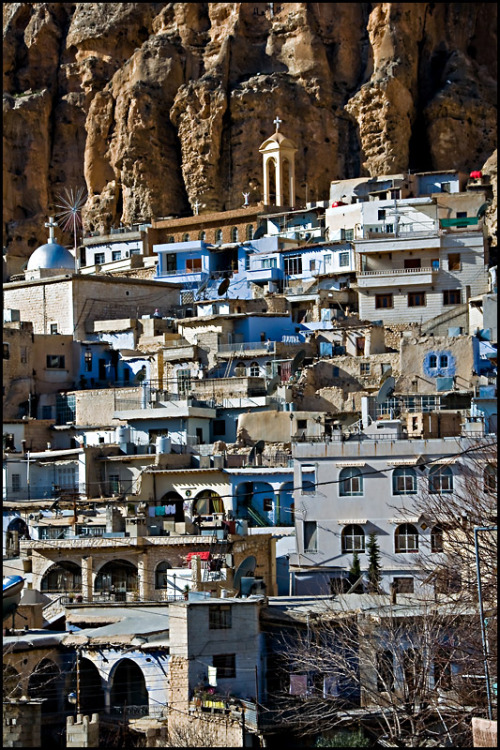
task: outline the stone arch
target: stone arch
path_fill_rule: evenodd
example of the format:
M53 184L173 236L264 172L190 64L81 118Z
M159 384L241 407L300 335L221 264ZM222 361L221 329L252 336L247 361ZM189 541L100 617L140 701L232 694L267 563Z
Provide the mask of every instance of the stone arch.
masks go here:
M159 505L169 510L169 512L164 511L166 520L173 520L176 522L182 522L185 520L184 507L184 501L182 497L178 492L171 490L163 495L160 501ZM173 505L174 513L170 512Z
M171 562L164 560L159 562L155 569L155 589L168 589L168 570L173 568Z
M115 706L119 708L135 706L148 706L149 700L145 677L143 672L139 665L133 660L125 657L117 662L110 673L109 679L111 687L110 694L110 699L112 710Z
M53 564L46 570L41 579L40 587L42 592L47 593L74 592L82 592L82 580L81 567L77 563L67 560L63 560Z
M82 713L90 715L95 712L103 711L105 707L105 697L103 683L99 670L92 660L88 658L82 657L79 664L80 676L80 704ZM76 679L73 688L76 689Z
M104 563L99 569L96 574L94 585L94 591L97 593L109 593L113 592L122 594L129 592L136 591L138 584L138 570L135 564L125 559L116 559Z

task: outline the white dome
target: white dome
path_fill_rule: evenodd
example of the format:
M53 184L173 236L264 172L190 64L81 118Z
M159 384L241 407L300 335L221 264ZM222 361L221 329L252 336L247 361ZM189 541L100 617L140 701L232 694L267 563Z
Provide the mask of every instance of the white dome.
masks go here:
M56 269L75 270L75 259L69 250L55 242L50 242L37 248L31 256L28 262L26 269L30 271L41 269Z

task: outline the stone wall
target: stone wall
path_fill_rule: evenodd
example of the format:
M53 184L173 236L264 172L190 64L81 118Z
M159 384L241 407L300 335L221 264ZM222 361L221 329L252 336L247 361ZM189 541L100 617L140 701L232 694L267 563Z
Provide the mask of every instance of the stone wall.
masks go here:
M8 701L3 703L3 747L41 748L41 712L42 700L32 700L27 702L13 701Z
M90 719L87 715L78 714L76 719L72 716L67 716L66 731L66 748L83 748L90 747L95 748L99 747L99 716L96 712Z

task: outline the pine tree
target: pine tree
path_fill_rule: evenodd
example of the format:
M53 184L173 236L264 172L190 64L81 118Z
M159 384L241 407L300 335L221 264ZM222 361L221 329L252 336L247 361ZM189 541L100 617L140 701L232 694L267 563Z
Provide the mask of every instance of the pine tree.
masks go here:
M353 558L351 567L349 571L348 578L350 586L354 585L361 575L362 575L361 570L359 556L356 550L353 554Z
M380 553L376 535L375 533L371 533L367 544L368 560L369 564L368 569L368 581L369 591L373 593L379 593L380 591L381 574Z

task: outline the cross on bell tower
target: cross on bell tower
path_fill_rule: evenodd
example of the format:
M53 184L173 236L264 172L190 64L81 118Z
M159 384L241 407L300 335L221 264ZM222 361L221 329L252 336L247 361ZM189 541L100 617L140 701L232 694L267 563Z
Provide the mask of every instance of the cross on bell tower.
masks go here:
M280 125L283 121L278 117L280 116L276 116L275 120L273 122L276 126L276 132L280 131L279 130Z
M49 235L48 242L51 243L56 243L54 228L58 226L57 222L55 222L54 217L49 217L49 221L44 223L45 227L49 227Z

